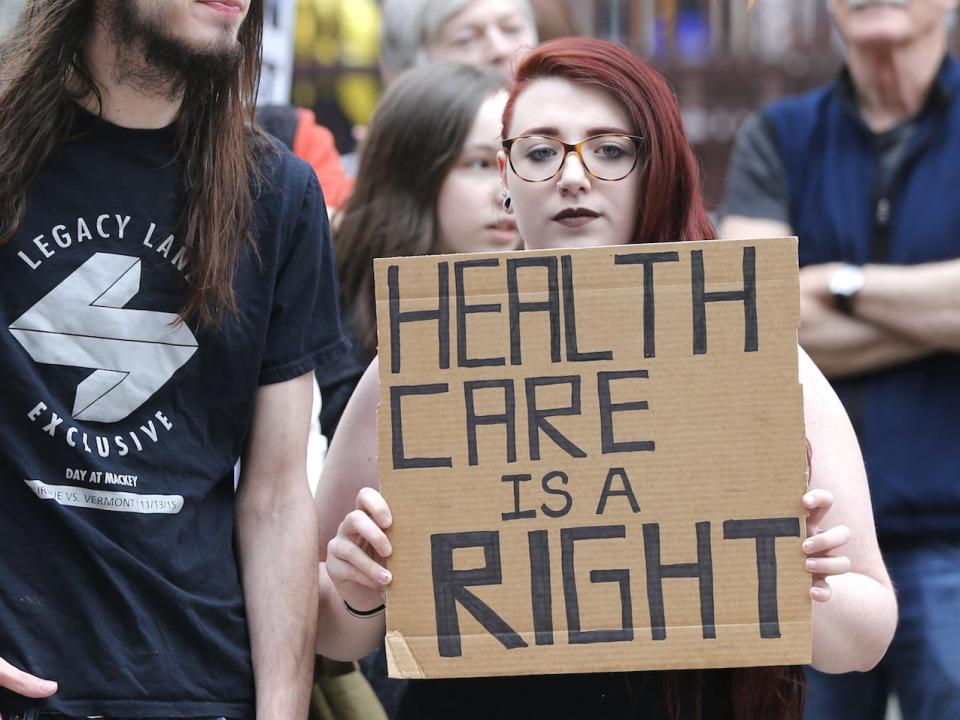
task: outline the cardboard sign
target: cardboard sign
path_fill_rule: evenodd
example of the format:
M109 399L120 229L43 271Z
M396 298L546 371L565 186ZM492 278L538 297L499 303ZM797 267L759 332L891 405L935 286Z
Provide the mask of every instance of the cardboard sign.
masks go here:
M809 585L802 551L806 460L796 330L800 319L796 238L790 239L616 246L588 249L382 259L375 263L380 358L379 461L381 488L392 509L393 581L388 596L387 643L390 676L421 678L808 663L811 652Z

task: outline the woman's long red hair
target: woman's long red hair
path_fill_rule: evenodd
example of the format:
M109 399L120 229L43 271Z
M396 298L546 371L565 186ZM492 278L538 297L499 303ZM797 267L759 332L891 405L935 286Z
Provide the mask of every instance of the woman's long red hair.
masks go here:
M706 212L700 182L699 166L685 135L676 98L668 83L654 68L620 45L599 39L577 37L559 39L544 43L526 57L517 69L517 81L506 104L503 116L503 138L508 136L514 104L529 83L541 78L556 77L600 88L616 99L625 110L638 134L644 138L641 154L641 188L632 243L703 240L714 238L714 230ZM737 720L799 720L802 714L804 687L802 671L799 667L736 668L728 672L733 717ZM663 673L664 687L667 702L675 714L682 705L693 706L696 716L702 716L703 671L692 671L696 698L688 705L678 698L680 673Z
M634 54L616 43L590 38L571 37L554 40L541 45L526 57L517 70L517 81L506 104L503 117L503 138L507 137L515 101L529 83L539 78L558 77L603 89L617 100L626 111L638 134L644 138L641 154L641 195L637 212L633 243L709 239L715 235L703 202L698 163L686 139L675 96L667 83L657 71Z

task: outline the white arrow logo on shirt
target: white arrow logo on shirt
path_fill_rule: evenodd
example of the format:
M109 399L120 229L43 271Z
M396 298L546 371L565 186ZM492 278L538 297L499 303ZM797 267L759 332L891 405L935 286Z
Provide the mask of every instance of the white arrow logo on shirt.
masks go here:
M106 423L122 420L148 400L197 350L196 338L184 323L176 324L177 314L122 308L140 291L141 263L139 258L116 254L96 253L9 326L10 332L37 363L96 369L77 388L72 414L75 419Z

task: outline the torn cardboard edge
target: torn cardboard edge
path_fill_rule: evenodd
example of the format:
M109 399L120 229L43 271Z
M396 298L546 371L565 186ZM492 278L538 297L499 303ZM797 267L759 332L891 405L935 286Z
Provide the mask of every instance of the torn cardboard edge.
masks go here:
M463 675L447 675L441 676L428 674L417 660L416 654L411 646L418 640L422 643L435 643L436 637L409 638L398 630L388 630L384 638L386 652L388 677L395 679L414 680L442 677L485 677L531 675L541 674L536 668L504 670L500 672L491 670ZM756 663L750 667L790 665L809 665L812 659L812 629L807 621L796 621L784 624L788 633L808 631L803 642L796 645L792 653ZM743 667L739 662L729 662L720 664L709 662L694 664L687 660L682 663L664 661L654 666L644 666L643 671L657 671ZM634 672L635 668L624 663L622 659L612 657L607 661L595 664L589 672ZM572 674L586 672L581 668L571 665L548 674ZM744 623L724 626L754 629L754 625ZM475 638L489 639L488 634L474 636L468 635L464 639ZM458 664L468 664L470 659L459 659ZM576 646L567 646L575 651Z

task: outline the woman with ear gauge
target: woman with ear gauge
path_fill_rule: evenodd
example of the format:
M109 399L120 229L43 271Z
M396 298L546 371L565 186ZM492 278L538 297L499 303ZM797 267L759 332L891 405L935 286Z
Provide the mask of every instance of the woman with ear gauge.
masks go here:
M320 418L323 434L331 439L351 393L376 351L376 325L372 265L373 258L435 253L517 249L520 242L515 220L505 214L496 163L502 109L508 95L503 80L496 74L464 65L437 63L408 70L388 89L374 113L353 194L341 213L334 237L341 291L342 314L355 347L350 356L318 377L323 401Z
M525 59L505 109L499 165L502 181L527 249L540 249L706 239L715 235L704 210L695 158L684 135L676 101L668 85L655 70L620 46L601 40L571 37L544 44ZM799 366L810 462L810 486L801 501L808 513L805 567L811 575L813 666L831 672L866 669L877 663L889 644L896 621L896 601L877 546L864 470L856 439L839 401L815 366L800 352ZM800 718L803 700L802 671L797 667L760 667L702 671L614 673L410 682L400 717L518 718L546 716L604 718L729 718L762 720ZM322 566L321 639L341 651L365 647L382 636L381 593L392 578L379 561L392 551L383 530L393 523L389 507L377 491L375 410L379 393L376 361L366 373L342 420L345 430L331 448L318 493L318 512L330 536L333 522L341 521Z

